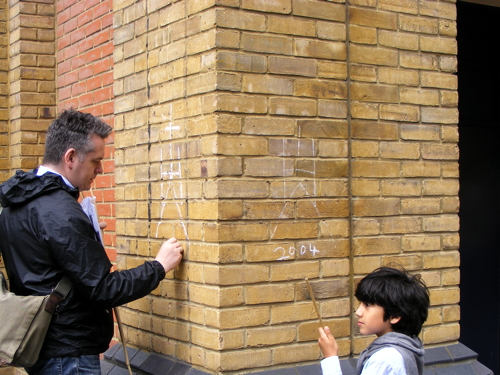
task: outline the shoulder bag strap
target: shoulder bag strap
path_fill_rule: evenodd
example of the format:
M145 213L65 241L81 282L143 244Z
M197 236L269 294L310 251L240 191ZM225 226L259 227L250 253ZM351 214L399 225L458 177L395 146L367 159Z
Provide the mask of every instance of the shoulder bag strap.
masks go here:
M51 314L54 314L57 308L61 302L65 299L72 287L72 283L68 277L64 276L62 280L58 283L56 287L49 296L47 303L44 309Z

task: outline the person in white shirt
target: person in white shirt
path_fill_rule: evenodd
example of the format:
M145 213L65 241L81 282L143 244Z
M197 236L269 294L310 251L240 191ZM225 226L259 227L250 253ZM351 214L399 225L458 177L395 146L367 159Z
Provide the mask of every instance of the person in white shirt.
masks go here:
M355 295L360 303L356 313L361 334L378 336L359 357L356 369L357 375L422 375L424 348L418 336L428 315L429 301L429 292L419 275L410 275L406 271L388 267L380 267L361 280L356 289ZM338 346L328 327L320 327L318 343L325 358L321 361L322 375L342 375L338 354Z

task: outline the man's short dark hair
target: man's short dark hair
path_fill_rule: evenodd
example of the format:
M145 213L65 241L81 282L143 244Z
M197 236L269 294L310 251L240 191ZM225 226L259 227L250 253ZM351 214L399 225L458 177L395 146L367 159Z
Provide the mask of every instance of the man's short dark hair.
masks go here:
M51 124L47 131L45 149L43 160L43 164L49 164L58 165L66 151L71 148L75 148L78 158L83 159L85 155L93 150L93 145L91 141L91 135L94 134L104 139L111 133L112 128L103 121L89 113L84 113L73 109L69 109L63 111Z
M423 324L426 320L428 316L428 310L430 302L428 289L419 274L411 275L405 271L389 267L381 267L372 272L360 281L356 288L355 296L360 302L374 304L378 305L384 308L384 321L393 318L400 317L401 319L396 324L392 324L393 331L405 334L409 336L416 336L420 333Z

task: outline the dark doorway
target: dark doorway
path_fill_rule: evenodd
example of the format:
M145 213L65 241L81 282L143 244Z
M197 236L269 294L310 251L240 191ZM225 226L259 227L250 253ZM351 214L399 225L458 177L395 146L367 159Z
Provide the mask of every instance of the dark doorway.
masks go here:
M500 8L491 6L457 1L458 49L459 114L460 180L461 295L461 342L479 354L478 360L498 375L500 371L499 363L500 349L500 158Z

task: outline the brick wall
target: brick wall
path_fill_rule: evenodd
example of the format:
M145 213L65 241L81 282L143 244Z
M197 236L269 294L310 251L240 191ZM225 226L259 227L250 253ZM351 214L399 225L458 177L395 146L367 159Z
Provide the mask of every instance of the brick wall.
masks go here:
M411 271L420 272L431 289L432 309L422 337L427 344L453 343L459 336L458 178L456 48L455 3L447 1L338 1L305 0L187 1L115 2L115 129L117 200L117 245L120 267L129 267L156 253L161 240L174 234L186 244L186 261L149 297L128 305L123 315L131 342L145 349L172 355L217 373L319 360L320 352L316 342L316 318L303 279L310 278L324 318L339 339L340 354L359 353L372 338L359 336L351 313L354 308L353 289L358 279L380 265L401 264Z
M355 326L353 289L358 279L380 265L397 263L422 274L431 290L432 309L421 338L429 345L452 343L459 338L458 157L455 1L379 0L328 1L322 0L186 0L94 2L74 0L55 4L12 2L8 12L0 12L0 180L17 168L31 169L41 161L45 129L58 111L71 106L101 116L116 129L108 144L104 175L99 177L93 191L98 198L100 215L108 222L106 248L120 269L134 266L154 256L163 240L174 235L185 243L186 259L152 294L121 309L129 343L147 350L171 355L215 373L232 373L255 367L277 367L319 360L315 314L303 278L310 278L323 318L338 338L341 355L360 352L372 338L360 337Z
M89 0L83 1L66 0L57 2L57 25L56 29L57 41L57 64L58 112L71 107L85 112L89 112L99 117L112 126L114 125L113 70L113 24L112 1L99 1ZM114 204L115 200L114 185L114 135L107 139L105 158L103 162L104 173L96 178L92 191L96 199L101 220L106 221L108 225L104 233L104 240L108 256L112 261L116 261Z
M9 117L8 112L8 73L9 69L8 60L8 47L9 43L8 38L8 5L6 0L1 0L0 3L0 181L7 180L9 168L9 136L8 121Z

